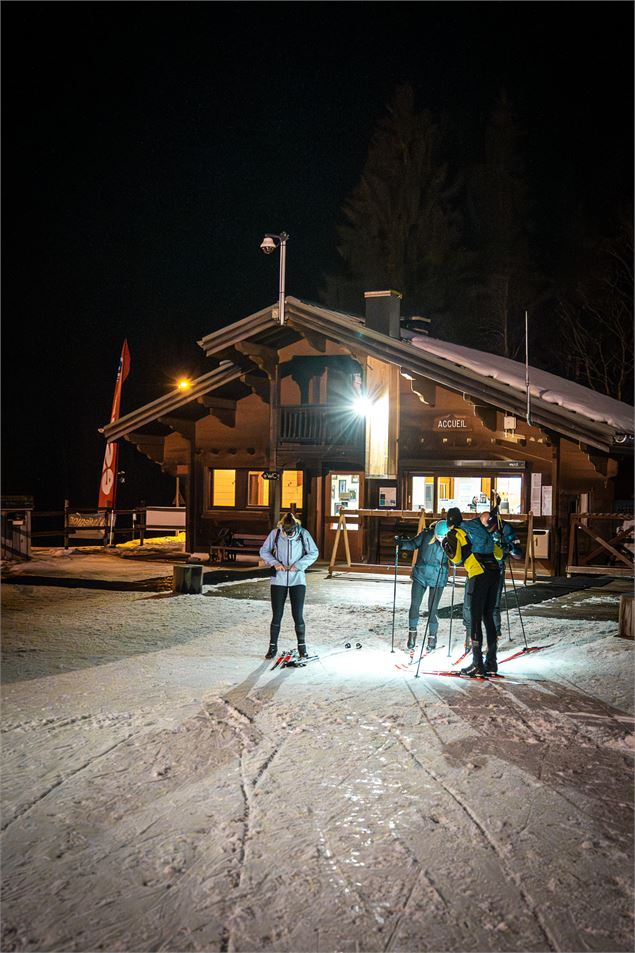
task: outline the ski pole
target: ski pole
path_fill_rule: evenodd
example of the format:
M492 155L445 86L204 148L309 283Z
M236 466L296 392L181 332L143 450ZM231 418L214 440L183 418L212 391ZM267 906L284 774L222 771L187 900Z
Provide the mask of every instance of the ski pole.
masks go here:
M505 600L505 606L508 625L508 640L513 641L511 634L511 630L509 612L506 584L505 569L505 563L504 560L502 565L503 581L503 592Z
M528 648L526 636L521 612L519 602L518 594L512 567L510 561L510 572L516 600L517 608L523 636L525 644L525 649Z
M419 677L419 668L422 660L427 638L431 612L430 613L430 606L428 611L426 621L420 654L415 675L415 677ZM434 588L437 589L443 566L442 562L439 567L439 570Z
M391 653L394 653L395 614L396 606L396 592L398 568L399 550L399 544L396 542L395 551L395 573L394 578L393 599L392 624Z
M454 564L453 569L452 587L451 608L450 621L449 634L448 651L447 656L451 657L452 628L453 620L453 612L455 591L456 569L456 564Z

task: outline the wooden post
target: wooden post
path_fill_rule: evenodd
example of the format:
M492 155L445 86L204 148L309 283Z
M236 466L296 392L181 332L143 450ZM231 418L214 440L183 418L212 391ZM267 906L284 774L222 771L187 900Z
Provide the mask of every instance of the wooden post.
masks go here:
M624 594L620 595L618 634L622 638L635 639L635 619L633 610L634 598L632 594Z
M142 500L140 503L140 511L139 532L140 546L144 546L145 531L146 527L147 515L147 507L145 501Z
M533 526L533 512L529 511L528 515L527 534L527 544L525 556L524 573L524 584L527 585L528 570L531 565L532 582L536 582L534 549Z
M67 549L69 548L69 528L68 524L69 514L69 500L65 499L64 502L64 548Z
M561 443L560 436L554 434L552 437L552 465L551 470L552 492L552 521L553 545L552 564L555 575L559 575L561 570L561 537L560 514L560 480L561 458Z
M578 518L576 513L570 513L569 542L567 568L577 564L577 559L574 563L577 538L577 522ZM567 572L567 577L570 577L571 573Z

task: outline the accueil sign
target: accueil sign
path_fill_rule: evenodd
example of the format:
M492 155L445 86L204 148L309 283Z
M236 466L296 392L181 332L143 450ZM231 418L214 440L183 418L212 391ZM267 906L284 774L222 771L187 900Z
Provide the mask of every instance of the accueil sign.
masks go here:
M467 431L472 429L471 419L465 416L451 415L445 415L447 416L435 418L433 426L434 431L444 432L455 431Z

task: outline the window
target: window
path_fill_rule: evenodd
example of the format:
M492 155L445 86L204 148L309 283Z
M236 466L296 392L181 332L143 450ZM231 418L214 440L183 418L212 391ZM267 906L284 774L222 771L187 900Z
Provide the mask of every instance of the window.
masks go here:
M491 479L476 477L453 477L439 476L438 481L438 512L452 508L457 506L463 513L488 511L490 507Z
M282 510L289 510L294 503L297 510L301 510L303 506L303 472L299 470L284 470L281 475L281 506Z
M434 478L431 476L412 476L412 483L411 508L415 511L423 509L427 513L434 513Z
M211 472L211 498L213 507L234 507L236 495L236 471L233 469L216 469Z
M501 499L500 510L501 514L518 514L522 512L522 477L518 476L511 477L496 477L495 484L497 493Z
M248 506L259 506L264 507L269 505L269 481L264 480L261 471L249 471L248 476Z

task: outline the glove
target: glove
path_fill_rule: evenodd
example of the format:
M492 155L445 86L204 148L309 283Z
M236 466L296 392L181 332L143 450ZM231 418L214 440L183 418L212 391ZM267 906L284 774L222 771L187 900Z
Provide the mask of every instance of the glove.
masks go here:
M403 543L407 541L407 539L408 538L398 535L394 537L394 541L399 548Z

